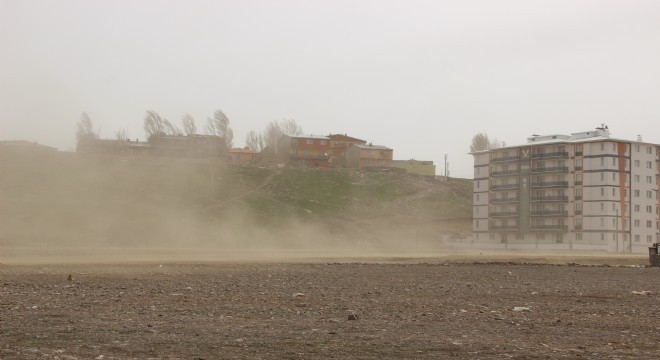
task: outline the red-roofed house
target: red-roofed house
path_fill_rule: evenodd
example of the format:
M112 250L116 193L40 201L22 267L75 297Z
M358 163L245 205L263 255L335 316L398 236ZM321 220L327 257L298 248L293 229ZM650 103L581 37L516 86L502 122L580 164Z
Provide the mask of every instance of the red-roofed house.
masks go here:
M235 164L244 164L253 162L257 153L247 147L243 148L231 148L230 153L231 162Z

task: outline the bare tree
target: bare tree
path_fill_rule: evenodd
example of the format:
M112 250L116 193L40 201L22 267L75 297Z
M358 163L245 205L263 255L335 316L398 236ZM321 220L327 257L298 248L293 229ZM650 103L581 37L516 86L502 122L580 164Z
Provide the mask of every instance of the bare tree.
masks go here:
M275 153L277 150L278 144L281 137L284 134L282 129L277 121L272 121L268 123L262 135L263 142L265 147L270 147Z
M255 131L251 130L247 133L245 143L247 147L254 151L258 152L262 150L264 146L263 136Z
M225 143L227 148L231 148L233 144L233 131L229 125L229 120L222 110L219 109L214 112L213 118L207 118L206 132L211 135L216 135L225 139Z
M89 116L86 112L82 112L80 120L77 123L77 127L76 136L77 144L87 141L91 140L98 139L99 134L94 132L93 125L91 120Z
M125 129L120 129L115 132L115 139L121 141L125 141L129 139L129 135L127 130Z
M149 138L154 135L162 135L166 133L166 129L165 120L161 118L159 114L151 110L147 110L147 112L144 121L144 129L148 139Z
M470 146L470 152L474 152L492 149L500 147L500 142L495 138L492 142L489 138L487 134L483 133L479 133L474 135Z
M187 135L191 135L196 133L197 129L194 119L190 114L185 114L182 120L183 129L185 134Z
M303 133L303 130L301 126L293 119L288 119L284 118L280 123L280 129L281 127L283 133L289 135L299 135Z

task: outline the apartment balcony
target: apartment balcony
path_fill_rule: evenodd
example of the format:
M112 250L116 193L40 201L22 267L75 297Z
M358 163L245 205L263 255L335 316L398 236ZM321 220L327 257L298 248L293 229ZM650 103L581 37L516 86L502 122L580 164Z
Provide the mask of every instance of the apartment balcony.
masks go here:
M533 173L542 173L561 172L568 172L568 167L566 166L557 166L555 167L536 167L531 169L532 174Z
M530 229L533 230L558 230L565 231L569 230L567 225L553 224L551 225L532 225Z
M519 161L521 157L517 156L504 156L506 157L501 157L493 158L489 161L492 163L501 163L506 162Z
M575 166L575 171L581 171L583 170L583 166Z
M506 198L492 199L491 198L490 203L517 203L519 200L520 199L516 197L514 198Z
M568 152L553 152L549 153L538 153L532 154L532 159L538 159L559 158L568 158Z
M581 151L576 151L575 154L575 156L582 156L583 154L583 152Z
M491 185L490 189L493 190L497 190L516 189L520 187L520 185L518 184L501 184L499 185Z
M517 217L519 216L519 212L515 211L516 212L510 211L508 212L491 212L490 215L492 217Z
M575 185L582 185L583 183L583 181L575 181Z
M575 198L576 202L578 200L582 200L583 198L584 197L580 195L576 195Z
M520 170L516 169L517 170L506 170L496 171L492 171L490 175L493 176L501 176L518 175L520 174Z
M536 202L559 202L568 201L568 196L537 196L531 198L531 201Z
M492 226L489 226L489 230L515 230L515 231L519 230L519 226L517 225L496 225Z
M583 226L581 225L575 225L575 230L577 230L581 231L583 228Z
M568 181L555 181L553 182L532 182L531 187L557 187L564 188L568 187Z
M568 215L568 211L556 210L544 210L540 211L532 211L531 214L533 216L539 216L558 217L567 217Z
M583 211L582 213L582 210L575 210L575 213L573 214L578 215L582 215Z

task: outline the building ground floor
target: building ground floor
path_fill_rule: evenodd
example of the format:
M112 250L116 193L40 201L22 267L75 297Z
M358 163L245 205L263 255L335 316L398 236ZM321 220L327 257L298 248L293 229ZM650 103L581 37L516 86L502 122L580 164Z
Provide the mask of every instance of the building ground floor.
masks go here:
M655 238L649 235L645 237L625 232L553 232L546 231L542 232L475 232L468 241L473 247L498 249L521 250L564 251L568 250L585 251L602 251L612 253L624 253L643 254L648 253L648 249L655 242L660 242Z

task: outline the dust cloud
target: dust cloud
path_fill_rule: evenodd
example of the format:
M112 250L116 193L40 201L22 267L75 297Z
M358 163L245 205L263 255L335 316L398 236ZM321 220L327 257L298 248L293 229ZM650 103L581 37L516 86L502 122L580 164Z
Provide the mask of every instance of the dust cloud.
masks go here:
M405 217L405 211L387 216L373 217L366 213L344 213L310 216L306 211L292 212L285 199L269 194L269 182L276 169L241 168L218 160L207 159L65 153L5 153L0 153L0 263L59 262L184 261L272 261L301 259L426 257L448 253L441 244L442 225L418 222L420 215Z

